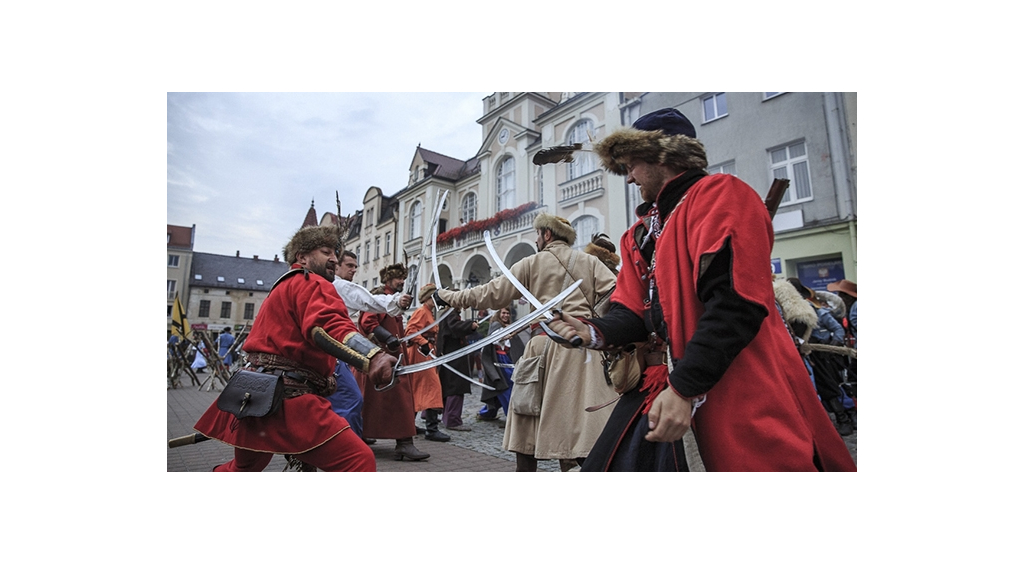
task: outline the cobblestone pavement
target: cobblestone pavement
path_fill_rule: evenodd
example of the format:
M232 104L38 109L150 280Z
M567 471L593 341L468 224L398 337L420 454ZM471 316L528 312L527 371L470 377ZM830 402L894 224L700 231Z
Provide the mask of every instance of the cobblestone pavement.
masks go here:
M375 454L378 472L511 472L515 470L515 454L501 449L505 422L505 416L499 413L499 419L494 421L479 421L474 417L483 404L479 401L479 392L474 386L474 393L465 395L463 415L464 425L471 427L472 431L462 432L441 429L451 436L451 442L441 443L425 440L421 434L416 437L415 444L418 449L431 455L428 459L416 462L405 460L395 462L393 455L395 440L381 439L370 447ZM194 433L193 425L218 396L221 386L211 393L208 386L201 389L190 384L187 376L182 379L182 387L167 390L167 440ZM208 472L216 465L229 461L233 455L233 448L214 440L167 450L167 472ZM275 456L265 471L283 471L287 463L283 456ZM558 461L538 461L538 471L559 472ZM857 431L844 439L856 462ZM423 427L423 421L417 417L416 426ZM200 374L200 379L205 380L208 375Z

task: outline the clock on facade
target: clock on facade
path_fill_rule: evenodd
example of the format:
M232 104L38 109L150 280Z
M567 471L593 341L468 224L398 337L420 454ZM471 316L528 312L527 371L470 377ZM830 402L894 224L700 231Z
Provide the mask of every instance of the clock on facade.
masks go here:
M509 131L507 128L503 128L499 133L498 138L499 143L503 145L506 143L509 137Z

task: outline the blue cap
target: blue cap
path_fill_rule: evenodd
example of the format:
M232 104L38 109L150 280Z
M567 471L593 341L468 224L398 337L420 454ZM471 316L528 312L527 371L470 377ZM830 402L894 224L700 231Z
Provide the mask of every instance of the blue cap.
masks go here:
M636 120L632 127L639 130L652 131L661 131L668 135L684 135L692 138L696 138L696 134L695 129L691 122L680 112L673 108L665 108L647 114Z

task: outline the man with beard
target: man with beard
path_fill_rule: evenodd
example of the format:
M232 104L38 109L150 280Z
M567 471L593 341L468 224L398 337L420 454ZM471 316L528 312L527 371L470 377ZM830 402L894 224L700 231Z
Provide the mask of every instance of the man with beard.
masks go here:
M359 333L349 317L344 303L333 286L340 238L335 227L309 226L299 230L284 248L284 257L293 267L275 283L259 312L243 348L248 353L249 369L283 377L284 398L277 410L265 416L239 418L218 408L216 400L195 425L197 432L234 446L234 460L216 467L214 471L262 471L275 453L287 455L325 471L376 471L375 459L372 452L351 429L347 421L335 413L326 397L335 392L336 382L333 373L337 359L358 367L379 385L389 381L397 360L384 352Z
M415 403L410 378L400 378L393 388L380 392L376 391L364 374L357 370L355 374L363 393L364 435L369 439L396 439L395 460L408 459L414 461L423 460L431 456L418 450L412 442L416 434L415 421ZM359 328L366 335L372 335L377 342L397 354L402 353L407 358L405 347L398 340L404 336L403 322L400 315L364 312L360 315ZM407 274L407 268L398 262L379 271L382 286L372 289L371 294L388 296L401 293Z
M640 384L622 395L583 470L686 470L686 463L679 458L680 440L691 424L704 465L708 471L856 470L855 464L820 403L780 315L774 315L774 295L769 266L774 230L764 203L753 189L731 174L707 175L705 151L688 119L675 109L662 109L641 117L632 127L613 132L594 146L606 169L638 185L644 204L637 209L638 220L621 238L622 265L608 316L583 322L568 316L550 325L565 337L580 336L591 349L642 343Z

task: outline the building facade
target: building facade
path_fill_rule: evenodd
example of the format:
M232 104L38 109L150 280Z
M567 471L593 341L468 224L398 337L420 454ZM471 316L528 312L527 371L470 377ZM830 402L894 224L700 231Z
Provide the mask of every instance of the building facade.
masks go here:
M257 256L241 257L237 252L235 257L197 252L193 254L186 314L193 329L217 333L228 326L237 335L247 324L251 324L274 283L289 269L289 265L276 256L271 260L261 259Z
M482 100L481 145L475 156L452 157L418 146L413 153L407 185L388 198L379 188L371 187L364 198L364 209L339 220L347 223L346 247L361 256L356 281L372 289L380 268L397 261L408 265L416 288L434 279L431 256L436 254L439 285L459 290L483 283L500 274L484 244L483 232L489 230L499 258L508 266L536 252L532 220L542 211L568 219L578 233L576 247L582 250L596 233L606 233L614 243L635 219L634 209L641 203L636 187L604 171L595 155L586 149L615 129L628 126L645 113L667 107L677 108L692 121L708 153L710 173L724 172L740 177L764 197L773 179L785 177L792 182L774 220L776 234L771 266L778 275L800 277L808 287L823 289L828 282L845 278L856 282L856 93L810 93L496 92ZM543 148L582 143L572 163L533 165L533 156ZM430 229L439 200L447 192L439 217L436 250ZM321 224L340 221L330 212L321 219ZM524 312L530 309L523 301L515 306Z
M195 224L191 227L177 226L167 224L167 329L169 338L175 297L179 296L183 307L187 307L189 295L189 275L192 263L195 229Z

